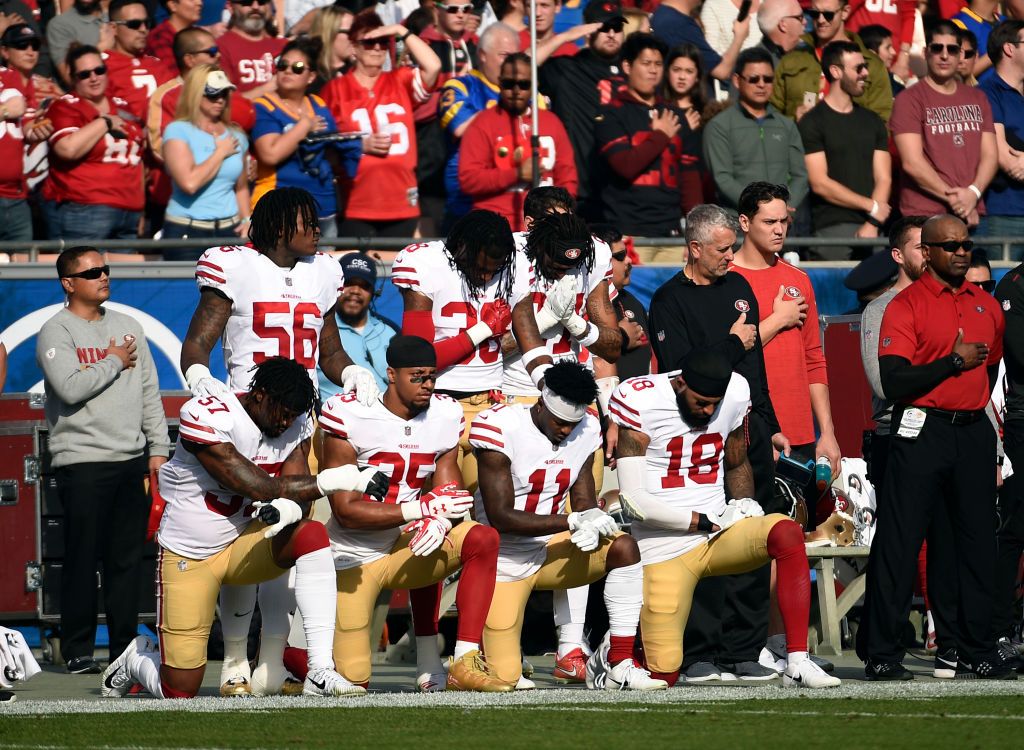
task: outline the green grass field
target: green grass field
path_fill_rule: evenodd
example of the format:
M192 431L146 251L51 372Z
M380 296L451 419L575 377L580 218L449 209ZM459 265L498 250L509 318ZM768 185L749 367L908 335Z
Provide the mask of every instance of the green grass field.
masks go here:
M715 747L858 748L893 747L1024 748L1024 697L1012 695L973 695L872 700L799 697L777 700L752 699L648 704L630 701L589 704L583 691L575 704L448 706L417 708L359 706L356 699L337 708L290 708L251 711L241 702L236 710L208 713L136 710L125 713L0 715L0 747L39 750L71 748L243 748L247 750L298 748L467 748L606 748Z

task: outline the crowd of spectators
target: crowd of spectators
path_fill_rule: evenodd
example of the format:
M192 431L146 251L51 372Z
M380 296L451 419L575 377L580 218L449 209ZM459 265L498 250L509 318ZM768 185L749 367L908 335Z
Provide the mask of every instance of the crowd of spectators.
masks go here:
M535 183L569 189L587 220L607 222L628 235L680 236L688 209L712 201L735 212L740 191L753 180L788 186L792 236L833 238L804 253L809 259L849 259L857 250L833 239L879 237L898 216L952 212L976 234L1015 235L1024 231L1023 1L868 4L843 0L755 0L740 20L740 0L663 0L659 4L596 0L570 8L555 0L538 0L536 21L540 132L532 134L530 24L524 0L448 4L426 0L371 4L363 0L226 0L77 0L50 8L9 2L0 16L0 116L4 121L0 178L1 240L217 237L244 235L252 204L274 186L301 186L317 196L323 236L438 236L474 206L496 208L512 219L521 215L522 196ZM195 253L168 249L163 257L184 260Z

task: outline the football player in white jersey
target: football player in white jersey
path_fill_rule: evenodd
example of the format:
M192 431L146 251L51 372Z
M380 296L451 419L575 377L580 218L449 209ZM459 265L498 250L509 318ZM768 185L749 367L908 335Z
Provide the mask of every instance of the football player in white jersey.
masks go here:
M514 685L521 677L520 638L527 599L533 590L555 590L588 584L605 576L605 599L610 621L609 667L598 687L641 690L665 689L667 682L652 678L632 658L642 597L642 575L639 550L633 537L619 532L615 521L596 506L591 464L595 449L601 445L601 428L597 416L588 409L598 391L591 372L577 362L562 361L548 369L540 401L533 405L500 405L479 414L470 427L470 442L477 451L480 469L480 486L476 496L476 518L498 530L500 537L496 585L484 632L484 645L490 667L500 679ZM567 491L574 511L565 515Z
M217 395L246 389L249 369L272 355L290 358L302 365L316 384L318 364L328 378L370 402L379 392L373 374L353 363L342 347L334 311L343 281L341 267L332 257L317 251L319 232L316 201L307 191L297 188L278 188L264 195L253 209L249 234L252 247L230 246L209 248L196 264L196 278L201 296L182 347L181 368L193 396ZM250 675L247 650L249 624L257 596L253 587L226 586L220 598L225 655L222 667L222 695L246 695L252 691L277 693L286 679L281 660L290 627L289 612L295 604L286 577L260 586L262 633L258 670ZM228 375L227 386L214 378L208 369L211 349L221 338ZM308 456L310 447L307 441L302 450ZM298 689L295 682L284 687Z
M627 379L614 391L610 406L612 418L618 424L617 467L622 504L634 518L631 531L638 541L642 559L644 604L640 619L646 664L653 675L675 684L683 656L683 635L696 583L703 577L744 573L774 560L776 564L778 600L787 638L788 657L783 679L784 686L815 688L834 687L841 683L808 659L807 647L810 585L802 528L783 514L765 514L754 498L753 474L747 455L744 421L750 407L749 387L744 377L732 372L727 358L713 350L694 350L683 361L679 372ZM601 671L601 652L594 653L587 670Z
M181 408L179 439L173 458L160 469L160 488L167 505L156 537L160 547L157 574L159 652L148 638L140 635L104 672L100 686L103 697L123 697L138 682L157 698L193 697L198 693L205 669L207 643L219 590L224 583L252 584L278 577L290 566L296 569L296 600L304 619L309 669L302 691L310 695L335 696L365 693L335 672L331 651L334 620L334 567L325 526L303 518L307 505L324 494L345 490L365 492L382 499L387 491L387 478L379 471L348 466L323 471L310 477L300 443L308 438L310 422L305 418L315 405L316 391L300 363L276 356L257 365L248 392L193 398Z
M337 618L333 657L340 673L355 684L365 684L371 675L371 622L376 599L383 589L416 589L438 583L461 567L456 601L459 613L457 639L447 679L437 649L437 604L424 611L414 607L418 670L417 689L428 692L447 689L504 692L512 687L490 675L480 653L483 627L494 588L498 541L495 529L466 520L452 528L451 519L461 518L473 506L473 497L463 490L456 456L465 421L461 406L450 397L433 393L437 372L433 344L419 337L398 335L391 340L387 354L389 385L382 397L369 406L361 405L351 393L332 396L324 405L320 420L325 435L323 466L377 467L391 474L390 488L383 503L372 502L359 493L345 492L330 496L333 516L327 526L337 571Z
M528 292L525 270L518 267L511 230L505 218L491 211L475 210L458 220L445 240L409 245L397 255L392 267L392 281L402 294L404 307L402 332L432 341L437 354L437 391L455 398L462 406L468 425L476 414L496 403L493 397L502 384L502 354L514 350L515 342L510 332L511 307ZM464 432L460 445L459 464L467 490L474 491L477 481L476 462Z

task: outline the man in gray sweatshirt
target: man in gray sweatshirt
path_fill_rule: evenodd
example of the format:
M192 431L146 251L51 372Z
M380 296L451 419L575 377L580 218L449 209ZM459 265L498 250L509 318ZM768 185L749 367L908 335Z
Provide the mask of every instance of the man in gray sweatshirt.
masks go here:
M97 621L96 562L102 560L104 595L111 654L119 654L134 639L137 629L141 558L150 504L144 489L144 477L168 460L170 445L155 366L141 325L131 317L103 307L109 296L109 268L96 248L78 247L62 251L56 262L58 277L67 297L66 307L44 324L37 338L36 360L44 374L50 446L60 500L64 510L65 557L61 591L62 652L70 673L97 673L102 671L93 658L94 636Z

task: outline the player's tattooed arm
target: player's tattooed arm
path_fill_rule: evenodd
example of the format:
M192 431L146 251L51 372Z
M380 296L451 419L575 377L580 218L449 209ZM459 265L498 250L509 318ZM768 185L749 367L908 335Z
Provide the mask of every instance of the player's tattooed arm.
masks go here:
M191 320L181 351L180 367L182 372L187 372L192 365L197 364L209 367L209 355L217 341L222 335L231 313L232 303L222 292L205 286L201 292L199 302Z
M616 458L639 457L645 456L650 439L645 433L619 425L617 443L615 449Z
M615 363L622 353L622 336L614 309L609 298L607 280L603 280L588 296L586 306L589 320L599 327L599 336L596 342L589 347L590 350L610 363Z
M533 303L532 295L527 295L514 306L512 313L512 330L520 352L526 353L538 347L544 347L544 341L538 329ZM526 364L527 371L531 372L538 366L544 364L553 364L553 359L546 353Z
M335 492L328 497L333 516L343 528L362 529L388 529L405 524L400 505L393 503L381 503L366 499L362 492ZM357 452L349 441L329 434L325 432L323 436L323 447L321 469L338 467L348 465L357 465Z
M590 454L580 471L579 475L569 491L571 508L575 513L597 507L595 483L593 471L594 454Z
M500 533L534 537L557 533L568 530L567 515L542 515L535 513L515 510L515 494L511 471L511 462L508 457L497 451L475 449L478 463L479 489L488 523Z
M725 449L725 475L724 479L728 495L732 498L754 498L755 488L752 468L748 457L744 432L742 426L730 433L726 440Z
M342 386L342 372L353 363L351 359L344 349L340 339L335 312L336 305L332 307L324 316L324 325L320 332L319 349L319 365L326 377L337 385Z
M315 501L321 494L317 486L315 477L304 475L283 476L275 478L240 454L231 443L205 445L183 440L182 444L185 449L194 454L207 472L225 489L253 500L266 502L278 498L287 498L301 503Z

